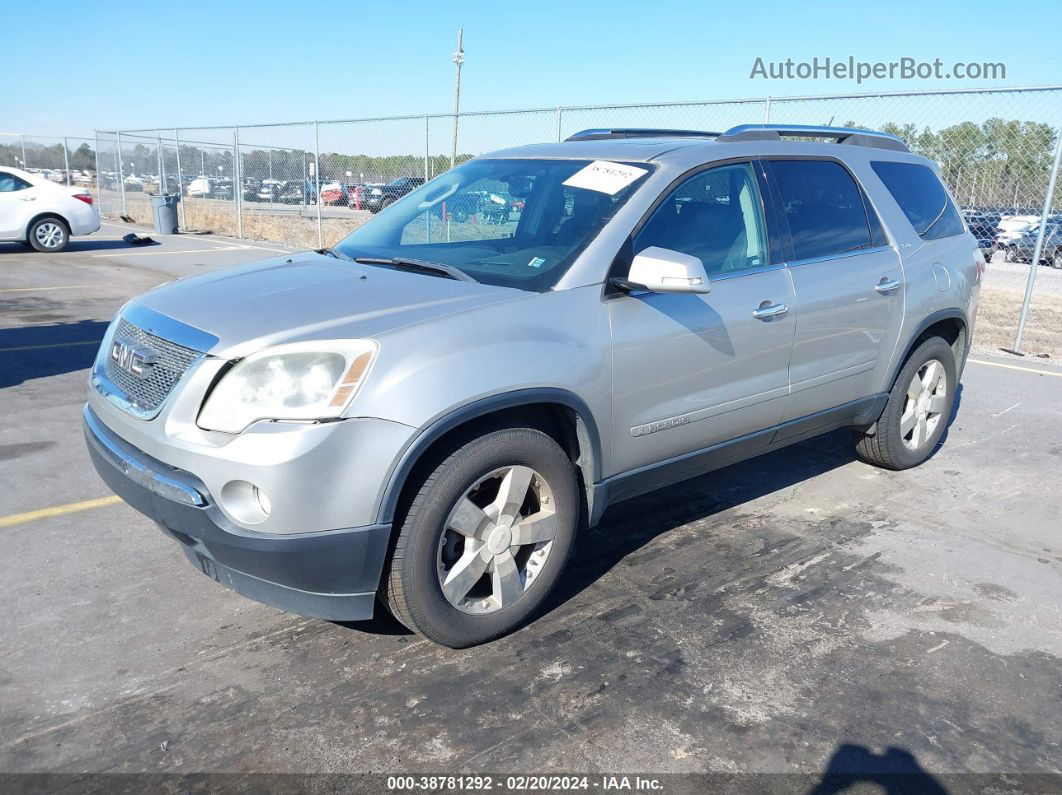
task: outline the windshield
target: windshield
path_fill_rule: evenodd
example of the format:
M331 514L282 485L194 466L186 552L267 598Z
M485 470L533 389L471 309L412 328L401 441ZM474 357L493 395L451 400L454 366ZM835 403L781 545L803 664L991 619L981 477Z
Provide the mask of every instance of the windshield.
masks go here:
M348 258L411 259L454 267L481 283L538 291L551 289L580 253L625 202L649 172L651 165L581 160L475 159L447 172L404 197L346 237L334 249Z

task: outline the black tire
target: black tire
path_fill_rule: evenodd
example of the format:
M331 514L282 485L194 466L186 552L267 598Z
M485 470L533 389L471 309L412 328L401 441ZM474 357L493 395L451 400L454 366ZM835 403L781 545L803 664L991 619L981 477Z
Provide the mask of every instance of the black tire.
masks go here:
M49 216L35 220L29 228L27 235L27 242L35 251L50 253L56 253L65 249L69 241L69 228L65 221L57 217ZM42 234L44 230L54 232L52 236ZM45 242L54 240L54 242Z
M986 263L990 263L992 261L993 251L988 249L984 254L984 258Z
M954 404L957 387L957 375L955 356L951 346L941 337L932 337L921 343L910 355L896 378L884 410L876 425L873 435L856 432L856 454L864 462L890 470L903 470L919 465L930 457L946 430ZM904 442L901 421L908 398L908 389L917 373L934 360L942 364L945 389L944 404L932 431L915 450Z
M396 524L396 539L385 575L384 596L389 610L403 625L439 644L453 648L466 648L505 635L527 622L553 588L568 559L579 518L580 505L574 468L568 456L550 436L536 429L518 426L499 426L476 435L462 437L427 464L408 506ZM549 485L556 516L554 539L543 564L534 572L534 579L511 604L486 613L473 614L460 610L444 596L439 571L447 520L451 511L473 485L500 468L513 466L530 467Z
M1018 260L1016 250L1014 247L1009 247L1005 249L1005 254L1004 258L1006 262L1011 263L1016 263Z
M396 201L396 197L388 196L384 197L380 204L380 210L384 209L388 207Z
M1062 269L1062 249L1057 249L1054 253L1052 258L1050 262L1051 266L1056 269Z

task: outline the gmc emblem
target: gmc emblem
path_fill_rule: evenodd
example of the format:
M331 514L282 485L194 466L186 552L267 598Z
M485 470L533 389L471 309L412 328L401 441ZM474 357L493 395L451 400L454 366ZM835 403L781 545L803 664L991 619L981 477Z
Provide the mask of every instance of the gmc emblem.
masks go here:
M110 358L115 365L137 378L144 379L150 374L150 368L157 362L157 357L154 351L141 346L137 346L129 340L116 339L111 343Z

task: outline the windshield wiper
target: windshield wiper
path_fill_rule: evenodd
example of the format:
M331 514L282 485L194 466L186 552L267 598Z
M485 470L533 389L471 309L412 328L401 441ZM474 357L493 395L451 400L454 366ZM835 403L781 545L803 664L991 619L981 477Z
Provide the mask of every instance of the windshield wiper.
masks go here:
M325 247L327 248L316 249L315 252L323 255L331 256L338 259L350 260L351 258L338 252L334 249Z
M381 265L407 268L429 274L438 275L461 281L475 282L476 280L463 271L450 265L410 258L396 257L357 257L353 260L360 264Z

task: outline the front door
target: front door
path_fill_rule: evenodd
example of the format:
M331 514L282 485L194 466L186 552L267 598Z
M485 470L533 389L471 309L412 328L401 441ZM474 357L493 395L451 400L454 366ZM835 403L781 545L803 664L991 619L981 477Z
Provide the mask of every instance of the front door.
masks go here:
M705 266L711 288L708 294L664 294L637 292L608 300L613 339L613 475L675 458L774 426L782 416L788 391L788 370L796 311L793 286L786 268L769 263L763 207L752 166L742 162L701 171L678 186L655 211L633 242L634 253L654 245L699 257Z
M0 169L0 239L22 238L26 231L25 226L32 213L36 192L32 185L14 174Z

